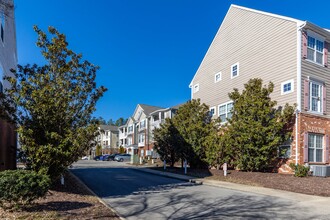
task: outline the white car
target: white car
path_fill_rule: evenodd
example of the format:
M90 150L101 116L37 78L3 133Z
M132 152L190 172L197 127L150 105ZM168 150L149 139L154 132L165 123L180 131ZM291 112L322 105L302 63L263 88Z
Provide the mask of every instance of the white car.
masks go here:
M88 160L89 159L88 156L84 156L83 158L82 156L82 160Z

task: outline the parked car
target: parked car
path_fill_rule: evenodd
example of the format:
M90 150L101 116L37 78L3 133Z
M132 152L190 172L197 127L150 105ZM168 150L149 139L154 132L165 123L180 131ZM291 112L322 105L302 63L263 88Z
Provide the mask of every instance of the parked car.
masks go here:
M99 158L103 155L98 155L100 156L95 156L94 159L95 160L97 161L101 159Z
M100 155L100 160L103 161L107 160L107 158L109 155L110 154L105 154L101 156Z
M112 154L107 157L107 160L110 161L114 161L115 156L119 155L117 152L116 154Z
M117 154L114 158L114 160L118 162L129 161L131 160L131 155L129 154L119 154L118 156Z
M84 156L83 155L82 160L88 160L88 156Z

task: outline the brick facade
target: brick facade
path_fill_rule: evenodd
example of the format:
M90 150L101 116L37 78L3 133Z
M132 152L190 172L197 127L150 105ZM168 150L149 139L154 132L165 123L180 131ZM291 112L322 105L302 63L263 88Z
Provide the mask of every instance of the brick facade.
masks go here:
M322 162L314 163L316 162L308 162L308 164L315 164L322 165L329 164L329 154L326 150L326 143L329 138L330 132L330 119L321 116L302 113L298 113L298 164L306 164L304 159L308 155L304 155L306 151L304 153L304 149L306 142L305 136L309 133L319 134L324 135L323 142L323 158ZM296 129L294 125L292 134L293 140L291 146L291 157L286 160L281 160L279 166L278 172L281 173L292 173L292 172L289 166L290 163L296 163Z

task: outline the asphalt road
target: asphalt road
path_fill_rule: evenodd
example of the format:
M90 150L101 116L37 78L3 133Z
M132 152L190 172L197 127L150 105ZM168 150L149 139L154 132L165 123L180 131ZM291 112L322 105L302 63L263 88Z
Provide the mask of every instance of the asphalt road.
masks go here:
M80 161L73 166L72 172L77 176L97 194L102 200L113 208L123 217L129 220L138 219L160 219L258 219L329 219L329 212L315 206L308 206L308 203L304 204L298 203L293 199L282 198L275 196L267 196L258 194L203 185L198 185L142 172L134 168L123 163L113 162L108 162Z

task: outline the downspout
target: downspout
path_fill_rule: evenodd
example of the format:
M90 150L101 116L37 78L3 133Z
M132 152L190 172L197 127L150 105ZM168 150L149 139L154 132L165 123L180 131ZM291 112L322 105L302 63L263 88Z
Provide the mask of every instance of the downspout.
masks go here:
M298 138L299 140L298 127L298 118L302 108L301 107L301 102L302 84L301 86L302 76L301 66L302 56L302 29L305 27L306 23L306 22L301 23L297 23L297 91L297 108L295 114L295 136L296 144L295 142L296 148L296 153L295 164L298 165L298 147L299 143Z

